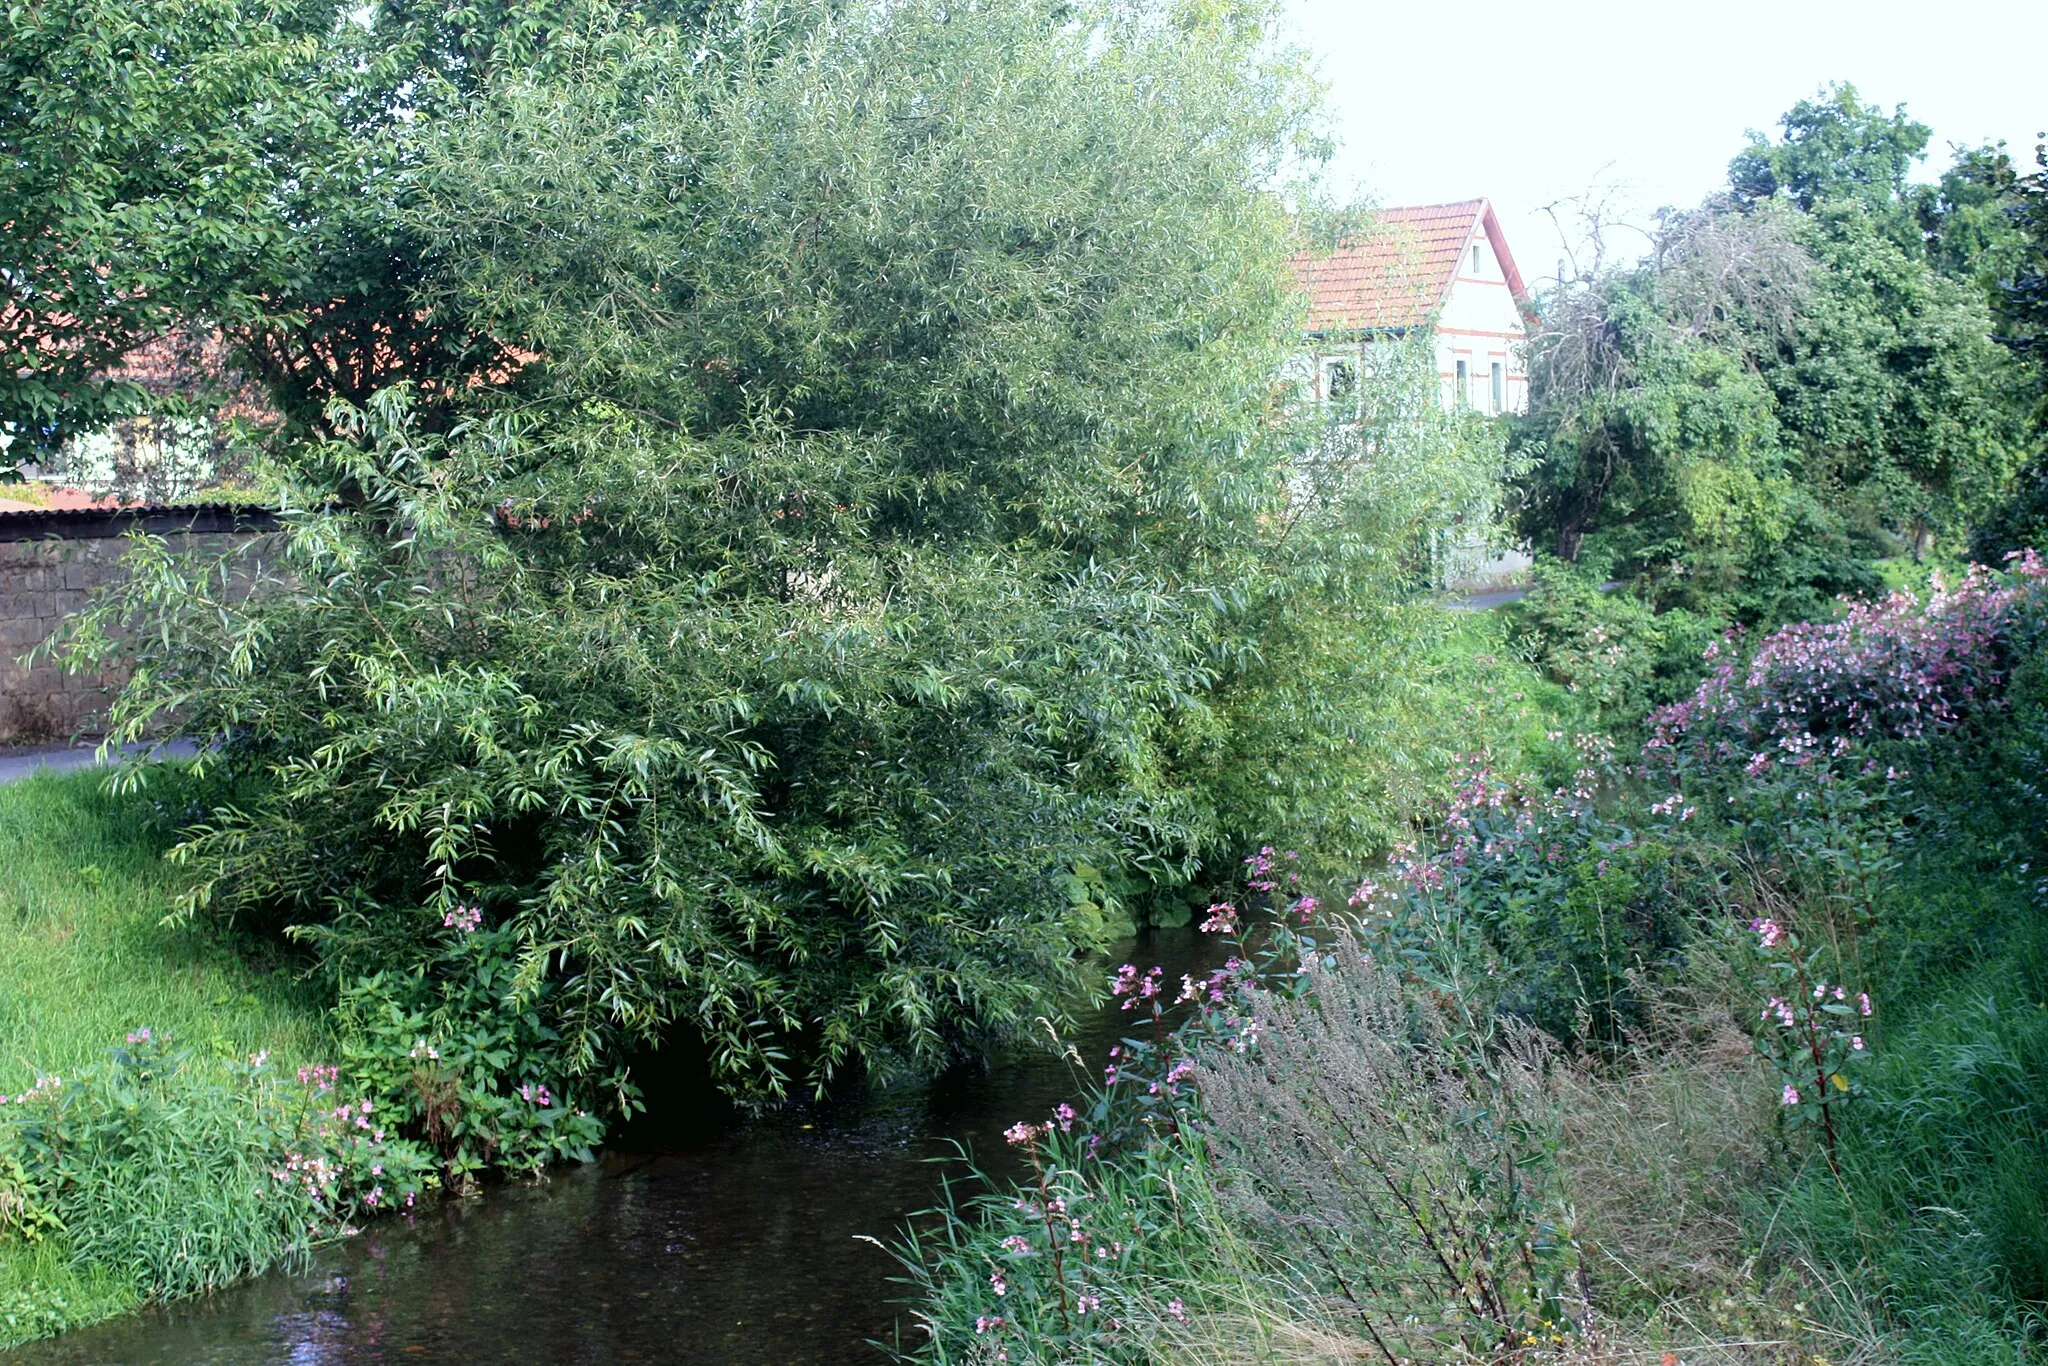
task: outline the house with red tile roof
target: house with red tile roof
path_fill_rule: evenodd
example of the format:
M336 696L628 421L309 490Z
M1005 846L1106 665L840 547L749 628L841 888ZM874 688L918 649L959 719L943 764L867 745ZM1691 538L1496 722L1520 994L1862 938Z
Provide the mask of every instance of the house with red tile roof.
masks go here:
M1378 212L1369 226L1327 252L1303 252L1291 263L1307 298L1307 346L1293 377L1311 400L1341 420L1347 399L1356 413L1359 377L1371 362L1371 347L1393 339L1427 335L1436 364L1441 405L1447 410L1468 409L1492 415L1524 411L1529 400L1525 355L1531 309L1527 290L1490 202L1482 198L1445 204L1388 208ZM1475 529L1492 521L1486 509L1474 509L1461 528L1446 528L1436 539L1436 577L1443 587L1471 589L1524 582L1532 563L1525 548L1502 551Z
M1490 413L1517 412L1526 408L1528 387L1523 355L1527 337L1528 294L1491 203L1483 198L1444 204L1380 209L1370 226L1327 253L1302 253L1292 264L1308 298L1309 362L1303 377L1317 403L1338 402L1354 389L1366 346L1424 328L1433 336L1443 404Z

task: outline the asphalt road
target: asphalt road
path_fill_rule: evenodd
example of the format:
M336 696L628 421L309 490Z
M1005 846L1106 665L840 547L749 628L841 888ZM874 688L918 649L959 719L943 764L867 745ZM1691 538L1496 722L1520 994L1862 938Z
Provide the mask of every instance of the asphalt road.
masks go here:
M96 744L69 745L21 748L0 748L0 784L20 781L40 772L62 772L97 766L100 762ZM162 746L160 757L190 758L198 752L192 740L176 739ZM120 750L123 756L145 752L150 746L131 743Z

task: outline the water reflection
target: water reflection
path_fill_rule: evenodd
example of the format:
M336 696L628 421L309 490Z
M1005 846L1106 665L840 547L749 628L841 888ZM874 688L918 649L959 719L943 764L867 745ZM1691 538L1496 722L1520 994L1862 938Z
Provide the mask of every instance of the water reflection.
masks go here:
M904 1088L833 1106L797 1108L742 1125L715 1116L667 1116L669 1130L700 1135L683 1144L609 1156L539 1185L499 1189L482 1199L448 1203L321 1252L305 1274L274 1274L207 1299L154 1310L8 1354L9 1363L302 1363L444 1361L802 1363L882 1361L869 1341L913 1334L892 1258L860 1235L890 1240L909 1212L933 1204L956 1140L986 1158L1003 1158L1001 1130L1021 1118L1037 1118L1075 1088L1069 1067L1052 1056L1035 1055L921 1088ZM1166 964L1171 977L1212 965L1220 946L1189 931L1154 931L1128 951L1133 961ZM1108 1010L1074 1041L1095 1066L1129 1018Z

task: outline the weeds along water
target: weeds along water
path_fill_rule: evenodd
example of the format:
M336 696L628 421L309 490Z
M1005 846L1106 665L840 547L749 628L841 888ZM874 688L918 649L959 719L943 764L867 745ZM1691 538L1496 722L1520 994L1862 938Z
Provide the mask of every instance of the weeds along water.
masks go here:
M925 1296L923 1362L1430 1360L1585 1363L2037 1362L2043 1358L2048 1174L2048 1004L2038 803L2048 771L2042 563L2026 555L2005 575L1979 570L1922 598L1896 597L1730 649L1695 695L1652 716L1639 755L1590 738L1561 785L1476 760L1429 829L1354 893L1352 929L1321 929L1300 954L1230 978L1141 1076L1111 1075L1077 1123L1065 1112L1013 1132L1034 1170L1010 1190L957 1206L939 1234L903 1250ZM1315 898L1288 892L1286 910L1312 921Z
M1021 1170L1002 1129L1080 1092L1072 1063L1046 1051L952 1072L934 1081L748 1119L683 1090L650 1092L651 1111L594 1164L553 1169L542 1183L508 1182L478 1198L440 1201L414 1215L368 1223L360 1236L316 1249L307 1268L272 1273L200 1299L157 1307L17 1350L9 1359L35 1363L268 1362L314 1353L340 1356L418 1350L431 1360L512 1360L542 1341L554 1360L701 1360L738 1363L829 1363L886 1359L868 1343L893 1340L910 1309L897 1262L882 1248L915 1212L935 1203L947 1179L973 1185L960 1154L973 1153L1004 1180ZM1215 964L1218 943L1189 929L1146 931L1125 956L1198 975ZM1067 1042L1093 1069L1129 1029L1130 1017L1112 1008L1092 1017Z

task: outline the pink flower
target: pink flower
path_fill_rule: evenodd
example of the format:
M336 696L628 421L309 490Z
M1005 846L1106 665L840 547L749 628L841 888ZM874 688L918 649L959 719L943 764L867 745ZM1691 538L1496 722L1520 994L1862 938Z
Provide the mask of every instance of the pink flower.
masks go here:
M1032 1249L1028 1240L1021 1235L1012 1235L1003 1239L1001 1244L1004 1249L1018 1255L1027 1255L1031 1253Z
M1071 1105L1063 1102L1055 1108L1054 1117L1059 1127L1062 1132L1070 1132L1078 1114Z
M1182 1301L1178 1298L1171 1299L1166 1307L1168 1314L1179 1322L1184 1323L1190 1322Z
M1235 907L1228 903L1215 903L1208 907L1208 917L1199 928L1206 933L1231 933L1236 931L1238 913Z
M989 1279L993 1293L1000 1297L1007 1295L1009 1287L1001 1272L997 1271L991 1273Z
M1867 1017L1872 1013L1871 1001L1867 993L1858 993L1858 1006L1860 1015Z
M1864 1039L1860 1036L1852 1036L1851 1041L1852 1050L1857 1051L1864 1051L1866 1047Z
M1026 1122L1020 1121L1004 1131L1004 1137L1011 1146L1024 1146L1035 1142L1044 1132L1043 1127Z
M1788 1084L1784 1087L1781 1097L1781 1104L1785 1106L1792 1106L1800 1103L1800 1093L1793 1085Z

